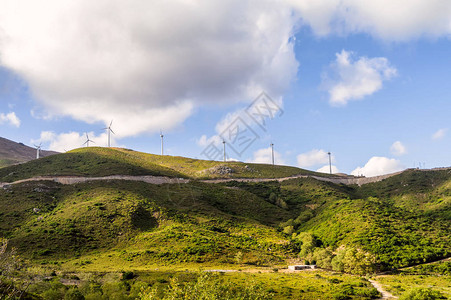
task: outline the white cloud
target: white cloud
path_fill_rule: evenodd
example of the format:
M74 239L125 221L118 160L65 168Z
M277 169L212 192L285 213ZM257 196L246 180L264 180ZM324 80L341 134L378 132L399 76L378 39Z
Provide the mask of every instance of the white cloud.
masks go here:
M393 155L399 156L403 155L407 153L407 149L406 148L400 141L396 141L391 145L390 150Z
M328 173L329 175L330 171L330 166L328 165L326 165L316 170L316 172L324 173ZM332 174L340 173L339 169L334 165L331 165L332 170Z
M363 175L367 177L382 175L388 174L400 171L406 169L399 160L383 157L379 157L375 156L375 157L370 158L368 162L366 163L364 167L358 167L350 173L352 175L356 176Z
M302 168L306 168L317 165L322 164L328 163L329 161L329 156L327 152L323 150L314 149L310 151L305 153L299 154L297 157L297 165ZM333 163L335 159L335 158L332 154L331 159Z
M0 114L0 124L7 123L11 125L16 127L20 127L21 122L19 118L16 116L15 112L11 112L7 114L1 113Z
M325 35L334 33L343 35L353 33L367 33L375 37L389 41L403 41L424 36L448 36L451 32L451 2L447 0L431 0L427 1L419 0L384 0L372 1L350 0L287 0L298 11L303 23L309 25L317 35Z
M446 134L448 130L447 128L444 128L437 130L432 136L431 138L434 140L438 140L443 138Z
M221 144L222 142L222 141L220 137L216 135L209 138L205 135L203 135L196 141L198 145L202 147L206 147L212 143L213 143L217 146Z
M262 128L266 128L271 121L283 114L283 104L282 97L272 98L268 95L264 93L260 93L254 100L254 101L245 108L238 109L228 114L216 124L215 128L216 134L209 138L203 134L197 141L198 146L206 147L212 143L217 147L220 146L223 140L232 147L233 152L240 157L255 140L260 137L258 131ZM240 142L243 140L253 141L249 144Z
M249 162L256 163L272 164L272 156L271 147L267 147L269 148L263 148L258 150L253 153L253 158L249 160ZM275 164L278 165L286 165L285 161L280 153L276 151L274 151L274 156Z
M47 148L54 151L63 152L82 147L86 146L85 142L87 141L86 133L71 132L58 134L54 132L50 131L42 131L39 139L30 141L32 144L43 143L48 145ZM89 143L90 146L107 146L107 133L103 133L97 136L94 132L89 132L88 136L91 141ZM111 145L114 146L115 142L113 134L111 137Z
M350 100L359 100L376 92L382 88L383 81L391 79L398 72L395 68L391 67L387 59L382 57L371 58L361 57L357 60L352 59L352 52L342 50L341 53L336 53L336 61L331 64L329 72L323 75L323 84L329 92L330 97L329 101L331 105L338 106L346 105Z
M224 105L250 100L263 90L272 95L281 95L296 76L298 64L294 56L292 37L296 20L289 5L271 0L256 0L144 1L90 0L70 1L49 0L44 3L28 0L0 0L0 41L1 65L15 72L27 82L36 98L48 112L54 115L66 115L89 123L100 122L107 124L114 118L119 137L172 128L188 118L196 106L207 103Z

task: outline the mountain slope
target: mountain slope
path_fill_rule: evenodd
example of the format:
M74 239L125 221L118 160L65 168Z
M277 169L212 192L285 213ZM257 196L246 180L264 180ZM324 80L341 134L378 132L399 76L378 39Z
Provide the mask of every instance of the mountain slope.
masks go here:
M318 181L311 178L300 178L282 182L262 183L228 183L229 186L236 186L259 195L269 201L284 201L291 212L295 213L296 217L281 223L280 228L298 249L301 258L309 260L327 259L324 267L332 268L331 261L342 250L346 248L355 249L371 256L373 270L395 268L431 261L451 255L451 170L431 171L410 170L380 182L360 186L347 186Z
M7 186L0 190L0 236L8 238L22 255L43 263L50 261L69 264L74 268L85 267L88 260L91 269L130 265L141 268L154 264L207 263L217 265L233 265L238 260L258 266L279 264L289 259L315 260L319 266L355 273L402 267L449 256L451 252L450 204L451 198L451 170L430 171L410 170L382 181L358 187L321 181L311 178L295 178L283 181L253 182L230 181L217 184L198 182L196 178L238 177L259 178L271 174L273 178L306 172L301 169L263 165L192 160L187 158L151 155L123 149L87 148L32 161L21 165L0 169L0 181L12 181L22 178L43 175L65 175L100 176L116 174L133 175L155 175L192 178L189 183L159 185L121 180L109 180L70 185L63 185L46 181L36 181ZM361 269L346 269L344 261L351 265L365 264Z
M319 175L318 173L305 170L294 167L259 164L249 164L238 162L223 162L199 160L181 157L156 155L133 151L128 149L92 147L86 147L73 150L68 152L23 164L0 169L0 181L9 182L32 177L48 175L52 176L59 175L88 176L127 175L152 175L200 179L217 178L278 178L302 174ZM321 176L328 176L326 173Z
M119 259L150 263L214 262L233 263L233 255L242 250L247 261L260 264L276 261L287 254L285 247L288 242L274 228L275 224L290 217L290 213L248 192L201 183L196 183L181 185L153 185L140 182L114 181L63 186L50 182L35 182L16 185L0 192L0 236L8 237L12 246L16 247L21 254L37 260L77 258L95 251L103 253L101 256L116 250L131 252L131 257L121 252Z
M17 143L13 141L0 137L0 168L7 166L26 162L31 160L36 159L36 149L27 146L21 143ZM44 157L56 154L58 153L53 151L49 151L41 150L39 156Z

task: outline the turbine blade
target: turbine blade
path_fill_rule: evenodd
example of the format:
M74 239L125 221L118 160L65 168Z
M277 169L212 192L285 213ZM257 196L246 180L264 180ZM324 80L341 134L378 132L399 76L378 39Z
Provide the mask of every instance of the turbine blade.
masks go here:
M114 134L115 134L113 130L110 128L110 131Z
M114 120L111 120L109 128L110 126L111 128L113 121Z

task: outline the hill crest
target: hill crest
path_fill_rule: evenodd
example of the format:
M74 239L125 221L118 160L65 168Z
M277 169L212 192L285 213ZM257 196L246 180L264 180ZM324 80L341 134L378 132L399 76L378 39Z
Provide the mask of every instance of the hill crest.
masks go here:
M25 145L25 144L12 141L8 139L0 137L0 167L3 167L16 164L27 162L31 160L36 159L36 149ZM40 152L40 157L45 157L56 154L59 152L42 150Z

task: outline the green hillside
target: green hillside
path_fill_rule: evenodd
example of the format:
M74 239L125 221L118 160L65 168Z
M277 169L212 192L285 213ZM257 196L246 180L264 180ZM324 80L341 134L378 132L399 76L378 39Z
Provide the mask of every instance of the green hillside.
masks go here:
M10 182L35 176L50 176L63 175L84 176L133 175L150 175L201 179L216 178L277 178L303 174L320 174L294 167L284 166L277 166L262 164L249 164L238 162L223 162L200 160L182 157L154 155L126 149L115 148L87 147L73 150L66 153L51 156L23 164L0 169L0 181ZM321 176L328 176L326 173Z
M142 182L119 180L99 181L70 185L63 185L48 181L33 181L8 186L0 190L0 237L8 239L8 245L17 249L18 254L30 264L44 268L44 272L61 272L62 280L71 273L104 274L134 270L143 280L152 272L157 272L162 288L168 284L168 273L187 270L196 271L206 268L237 270L246 269L277 270L292 262L316 263L320 268L355 274L365 274L429 262L450 256L451 252L451 170L430 171L410 170L377 183L355 186L339 185L310 178L295 178L283 181L255 182L230 181L218 184L199 182L196 178L232 178L237 177L274 178L308 172L296 168L238 163L225 163L146 154L123 149L87 148L56 155L0 170L1 181L13 181L18 179L44 175L102 176L115 174L132 175L157 175L192 178L191 183L154 185ZM307 294L315 298L318 290L338 299L369 299L377 295L368 283L353 283L352 277L333 279L321 272L316 279L321 286L306 287L285 279L273 287L269 283L285 275L256 276L268 293L279 299ZM230 281L243 285L246 280L239 283L243 275L230 275ZM37 294L41 295L53 286L36 287ZM226 167L233 171L225 174L217 171ZM181 281L196 281L195 277L182 277ZM122 287L124 293L132 295L131 288ZM67 290L64 286L54 289Z
M437 260L451 255L451 170L425 172L411 170L377 183L368 184L361 187L338 185L306 178L270 183L228 183L229 186L236 186L259 195L264 198L279 201L283 200L289 210L297 216L280 224L279 228L302 253L301 258L318 263L318 259L325 260L324 267L333 269L332 260L341 251L346 253L346 247L367 255L371 262L371 267L364 271L384 270ZM342 266L336 268L342 271Z
M289 212L267 202L249 192L200 183L180 185L151 185L139 182L115 181L117 182L99 182L66 186L45 182L15 185L1 192L0 235L10 238L10 243L25 255L34 259L55 259L77 257L94 251L117 249L132 249L137 257L145 257L146 261L165 262L214 261L233 262L233 255L240 250L247 252L246 257L252 260L254 256L264 261L266 256L277 259L283 252L283 245L287 243L283 236L274 229L275 225L291 216ZM39 213L33 212L33 208L39 208Z

